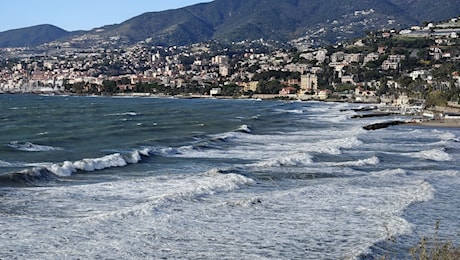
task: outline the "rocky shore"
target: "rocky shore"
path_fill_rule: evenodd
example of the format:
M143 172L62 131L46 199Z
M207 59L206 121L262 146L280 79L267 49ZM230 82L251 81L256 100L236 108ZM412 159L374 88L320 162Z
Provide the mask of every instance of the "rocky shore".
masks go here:
M441 120L412 120L406 121L396 120L384 122L377 123L364 126L362 127L366 130L376 130L396 125L406 125L426 127L445 128L460 128L460 119L445 119Z

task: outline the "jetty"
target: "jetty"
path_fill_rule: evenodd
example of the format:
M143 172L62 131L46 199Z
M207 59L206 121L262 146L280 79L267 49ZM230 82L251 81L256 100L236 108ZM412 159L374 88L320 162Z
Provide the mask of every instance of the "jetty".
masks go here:
M395 120L396 121L391 121L378 123L367 125L363 127L366 130L375 130L389 127L390 126L406 124L409 123L405 121Z

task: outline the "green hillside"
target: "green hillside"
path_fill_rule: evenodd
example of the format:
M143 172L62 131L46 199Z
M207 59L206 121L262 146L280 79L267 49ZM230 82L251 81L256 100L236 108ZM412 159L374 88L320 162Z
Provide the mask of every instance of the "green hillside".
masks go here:
M460 6L457 0L439 0L434 2L430 0L274 0L216 0L209 3L199 4L183 8L158 12L148 12L132 18L119 24L105 26L86 32L78 32L78 35L85 34L90 36L85 44L92 45L97 45L104 39L109 39L115 36L121 38L123 43L131 44L148 39L152 45L182 45L215 39L229 41L252 40L261 38L285 42L291 40L302 37L310 37L317 43L328 44L362 36L367 32L390 28L399 29L421 24L426 21L439 21L460 15ZM0 47L23 46L35 46L40 44L76 34L67 32L57 27L50 25L40 25L32 27L9 31L0 33ZM72 41L72 37L65 39Z
M59 39L70 35L70 33L62 29L52 25L39 25L20 29L16 29L3 32L0 32L0 47L25 47L36 46L41 44Z

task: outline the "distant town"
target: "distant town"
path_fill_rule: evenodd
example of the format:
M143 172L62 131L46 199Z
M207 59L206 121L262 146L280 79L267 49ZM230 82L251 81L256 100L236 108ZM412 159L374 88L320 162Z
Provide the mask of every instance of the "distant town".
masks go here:
M33 48L0 48L0 93L34 93L80 95L113 95L203 97L281 99L306 100L325 100L381 103L393 106L440 106L459 107L460 93L460 18L454 18L438 24L428 23L403 30L388 30L368 33L365 37L346 43L324 47L312 47L300 40L285 44L263 40L222 43L213 41L185 46L150 46L148 39L132 46L116 46L117 38L113 37L110 42L101 42L99 46L87 48L78 47L87 39L77 38L67 42L52 42Z

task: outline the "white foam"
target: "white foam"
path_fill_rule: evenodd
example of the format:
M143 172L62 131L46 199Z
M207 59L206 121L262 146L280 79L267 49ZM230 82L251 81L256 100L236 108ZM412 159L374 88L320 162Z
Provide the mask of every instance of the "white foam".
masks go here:
M89 158L76 161L72 162L70 161L66 161L60 164L44 164L44 167L53 173L60 176L70 176L74 173L78 171L85 171L89 172L101 170L108 168L117 167L121 167L125 166L129 164L134 164L139 162L142 160L141 156L148 156L151 150L147 148L145 149L133 151L125 155L118 153L108 155L98 158Z
M98 158L92 159L84 159L80 161L77 161L73 163L76 169L80 170L89 171L101 170L106 168L115 167L119 167L126 166L127 164L126 160L123 158L121 154L117 153Z
M338 123L349 120L349 116L344 114L340 115L327 114L327 115L314 116L315 120L325 122Z
M15 149L20 151L33 152L41 152L54 151L63 150L62 148L58 147L49 146L36 144L30 142L26 142L12 141L6 146L8 146Z
M333 139L321 141L311 144L310 146L315 152L336 155L341 154L340 148L341 149L349 149L360 145L363 143L358 138L354 137L344 137L346 138Z
M403 211L414 202L425 201L433 198L433 188L426 182L417 180L404 182L397 182L401 185L384 185L387 181L391 182L394 177L385 176L376 180L381 184L377 185L374 176L358 177L363 185L356 185L356 178L350 179L330 180L326 183L312 183L308 186L286 190L271 190L264 193L239 199L231 199L225 205L233 207L255 208L245 218L244 222L239 224L241 230L256 230L260 236L271 234L282 234L273 236L273 244L285 243L289 245L288 238L301 238L299 245L309 245L309 258L326 258L335 259L339 258L352 259L367 251L376 241L383 240L390 236L405 234L411 231L412 225L402 218ZM265 229L256 222L264 215L264 224L270 227ZM334 245L334 251L327 250ZM244 239L252 239L248 234ZM299 257L298 252L293 255ZM212 229L212 225L206 228Z
M433 133L437 135L442 141L452 141L450 140L458 141L458 140L457 136L453 133L449 132L441 131L437 129L433 130Z
M17 163L6 162L8 161L6 161L0 160L0 167L16 167L21 165Z
M237 207L237 206L244 207L248 207L252 206L259 205L262 203L262 199L258 197L252 197L254 198L245 199L241 199L228 202L225 203L225 205Z
M251 133L251 130L249 126L245 124L246 125L241 125L238 129L239 132L250 133Z
M298 153L300 154L287 154L281 157L268 159L258 163L250 165L252 166L259 167L283 167L290 166L303 166L308 165L313 163L312 158L312 156L308 154L302 154Z
M445 149L429 149L431 150L426 150L418 152L410 153L406 154L409 156L414 158L418 158L423 159L435 161L451 161L452 159L450 155L443 150Z
M303 114L303 110L299 109L286 110L282 109L277 109L278 112L285 113L299 114Z
M361 166L372 165L376 165L380 163L380 159L376 156L373 156L373 157L365 159L362 159L354 161L344 162L336 163L337 166Z
M137 116L139 115L135 112L126 112L121 115L135 116Z
M232 146L220 149L214 145L203 149L196 149L192 146L186 146L175 148L151 148L158 154L162 156L172 157L193 158L233 158L237 159L258 161L257 165L263 167L268 167L271 165L275 167L284 166L306 165L311 163L311 154L325 154L338 155L342 153L341 149L350 149L362 145L362 142L356 136L349 136L355 132L340 132L328 131L324 133L312 132L297 132L287 135L283 134L275 135L266 135L248 134L236 132L230 132L210 136L213 140L231 142Z
M255 183L252 179L236 174L221 174L218 169L213 169L203 174L192 176L177 176L163 180L159 178L151 178L143 180L134 180L129 183L119 183L109 188L109 193L120 193L120 187L122 190L121 195L129 201L136 200L141 196L144 203L126 203L115 208L111 207L106 211L99 214L90 216L88 220L94 219L123 218L134 216L154 214L157 210L178 204L184 201L193 201L203 197L220 193L230 192Z
M396 176L406 176L407 174L407 173L404 169L398 168L396 169L389 169L381 171L375 172L370 172L370 174L375 176L378 177L386 177L391 176L389 177Z

